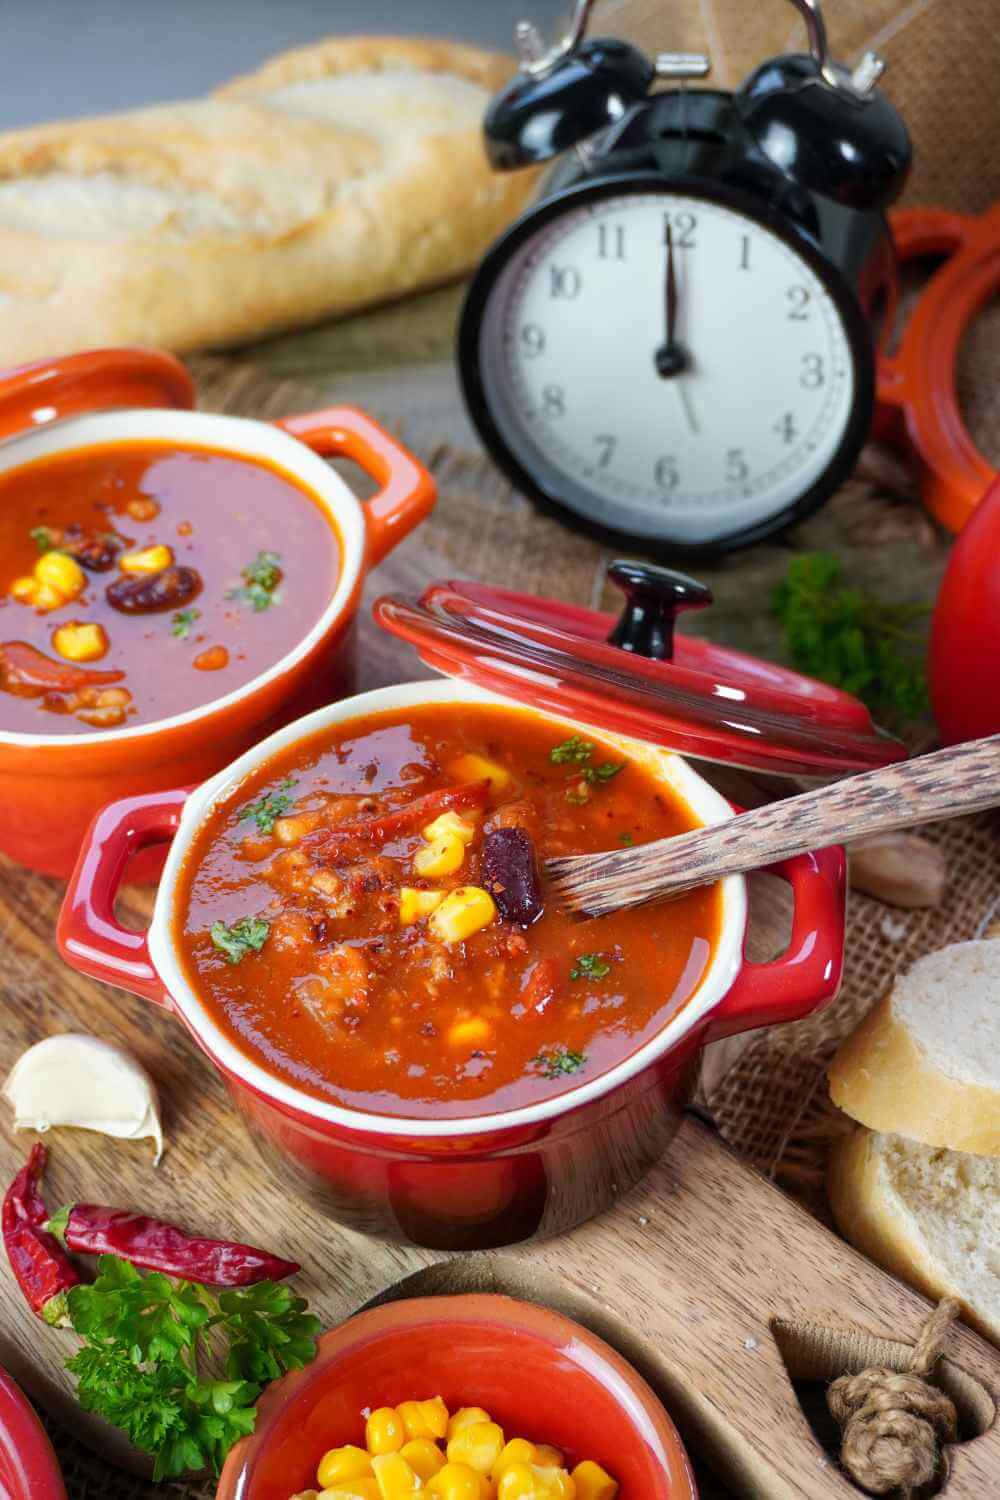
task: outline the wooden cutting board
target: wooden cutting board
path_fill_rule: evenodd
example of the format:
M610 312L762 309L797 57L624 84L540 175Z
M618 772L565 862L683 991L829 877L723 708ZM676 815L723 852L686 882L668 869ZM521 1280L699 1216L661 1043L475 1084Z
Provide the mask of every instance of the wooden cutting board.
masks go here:
M706 1127L690 1116L669 1153L649 1178L602 1218L557 1241L492 1254L452 1257L370 1241L302 1206L265 1172L213 1072L170 1016L74 973L54 956L51 939L60 893L57 883L0 866L4 1005L0 1015L0 1068L5 1070L31 1041L61 1029L91 1030L130 1048L156 1076L163 1098L167 1151L155 1170L149 1143L122 1144L80 1131L53 1131L47 1195L52 1207L80 1197L141 1208L207 1233L255 1241L303 1262L300 1287L327 1326L376 1297L487 1287L534 1298L577 1317L623 1351L657 1388L691 1444L729 1479L737 1493L766 1500L819 1499L856 1494L814 1437L791 1384L782 1347L799 1378L820 1378L873 1361L900 1364L907 1344L890 1341L916 1332L927 1310L925 1301L867 1263L783 1194L743 1166ZM28 1312L5 1266L0 1274L0 1360L39 1403L116 1462L134 1468L137 1459L120 1438L79 1411L62 1361L77 1345L72 1333L46 1328ZM1000 1392L1000 1356L963 1328L954 1334L947 1378L957 1389L967 1433L987 1427ZM947 1496L979 1498L994 1491L1000 1470L1000 1426L955 1449ZM26 1154L31 1138L13 1135L4 1109L0 1174L6 1183ZM149 892L128 892L125 917L139 924L150 908Z

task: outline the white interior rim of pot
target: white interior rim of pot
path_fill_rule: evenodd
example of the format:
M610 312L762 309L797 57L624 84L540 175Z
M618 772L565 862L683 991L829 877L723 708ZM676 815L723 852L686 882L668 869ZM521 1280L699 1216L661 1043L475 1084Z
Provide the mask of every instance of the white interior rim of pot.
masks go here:
M0 730L0 744L30 748L121 743L181 727L240 702L292 668L308 654L343 611L357 583L365 553L365 524L361 503L337 473L305 444L271 424L253 419L170 409L144 409L75 416L8 439L0 448L0 476L50 456L68 454L111 441L162 442L214 449L236 458L260 459L275 465L303 487L335 523L333 529L341 556L339 576L331 599L308 633L275 663L232 692L175 715L121 729L82 733L50 734Z
M578 728L573 722L517 703L465 682L437 679L377 689L322 708L273 734L191 794L164 867L149 935L151 958L176 1010L221 1069L280 1106L353 1133L436 1138L481 1134L537 1123L565 1113L614 1090L675 1047L728 992L742 966L747 913L746 881L739 875L721 881L722 915L719 938L697 990L662 1029L615 1067L552 1098L502 1112L444 1119L384 1115L326 1101L300 1090L241 1051L218 1026L185 977L171 931L175 887L191 840L216 803L227 798L261 763L327 727L383 711L434 704L478 702L497 705L550 722L560 733ZM702 824L718 823L734 815L729 804L678 755L599 730L604 739L651 766L654 755L665 778Z

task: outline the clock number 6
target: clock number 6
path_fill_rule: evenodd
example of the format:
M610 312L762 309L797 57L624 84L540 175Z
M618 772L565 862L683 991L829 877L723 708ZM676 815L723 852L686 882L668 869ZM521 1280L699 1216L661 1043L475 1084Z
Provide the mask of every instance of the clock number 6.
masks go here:
M660 458L656 463L654 469L654 476L655 482L660 489L668 492L674 490L680 482L680 477L676 457L669 455Z

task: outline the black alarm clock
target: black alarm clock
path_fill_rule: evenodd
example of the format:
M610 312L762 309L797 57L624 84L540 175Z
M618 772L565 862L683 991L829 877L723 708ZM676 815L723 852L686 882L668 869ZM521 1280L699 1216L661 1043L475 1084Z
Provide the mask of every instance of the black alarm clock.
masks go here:
M767 60L734 94L685 85L652 93L656 80L705 76L708 59L670 54L651 59L620 39L585 39L592 0L578 0L569 34L548 52L528 22L518 28L522 70L490 106L483 129L491 162L504 171L560 157L535 203L490 250L470 285L459 328L458 357L464 394L473 422L500 467L533 501L609 538L638 542L665 556L746 546L813 511L848 474L870 429L874 405L876 320L894 285L894 259L885 210L902 186L912 156L905 124L876 86L883 65L869 53L852 73L829 59L818 0L793 0L809 25L811 53Z

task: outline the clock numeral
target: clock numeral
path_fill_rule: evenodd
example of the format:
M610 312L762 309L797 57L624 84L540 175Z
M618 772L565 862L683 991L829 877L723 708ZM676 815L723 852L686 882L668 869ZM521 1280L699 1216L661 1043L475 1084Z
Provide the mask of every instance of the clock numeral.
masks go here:
M800 383L804 388L812 390L822 387L826 382L825 361L821 354L811 352L802 355L802 371L800 375Z
M793 413L790 411L785 413L773 426L774 433L779 436L786 445L793 444L798 434Z
M625 261L625 226L620 224L612 225L602 222L598 227L598 259Z
M596 466L601 469L607 469L611 462L617 446L618 441L617 437L607 434L595 435L594 441L602 449Z
M579 271L574 266L562 266L550 265L550 295L552 299L564 298L568 300L573 300L578 296L582 286L582 279Z
M739 269L747 271L750 269L750 236L744 233L741 237L741 245L739 265Z
M668 213L664 216L665 231L664 238L668 227L671 233L672 245L675 250L690 250L695 248L695 236L697 225L697 218L693 213L685 211L674 214Z
M742 448L729 448L726 453L726 483L738 483L747 479L750 471Z
M667 492L674 490L680 482L680 475L677 465L676 456L668 455L658 459L654 467L654 479L657 486Z
M788 320L801 322L810 321L810 314L808 308L811 298L811 294L808 288L802 285L794 285L787 288L786 295L789 305Z
M547 384L542 391L542 406L544 415L548 417L561 417L565 415L565 388L556 384Z
M546 347L546 337L543 328L537 324L526 324L521 328L520 338L522 349L526 358L536 358L544 352Z

